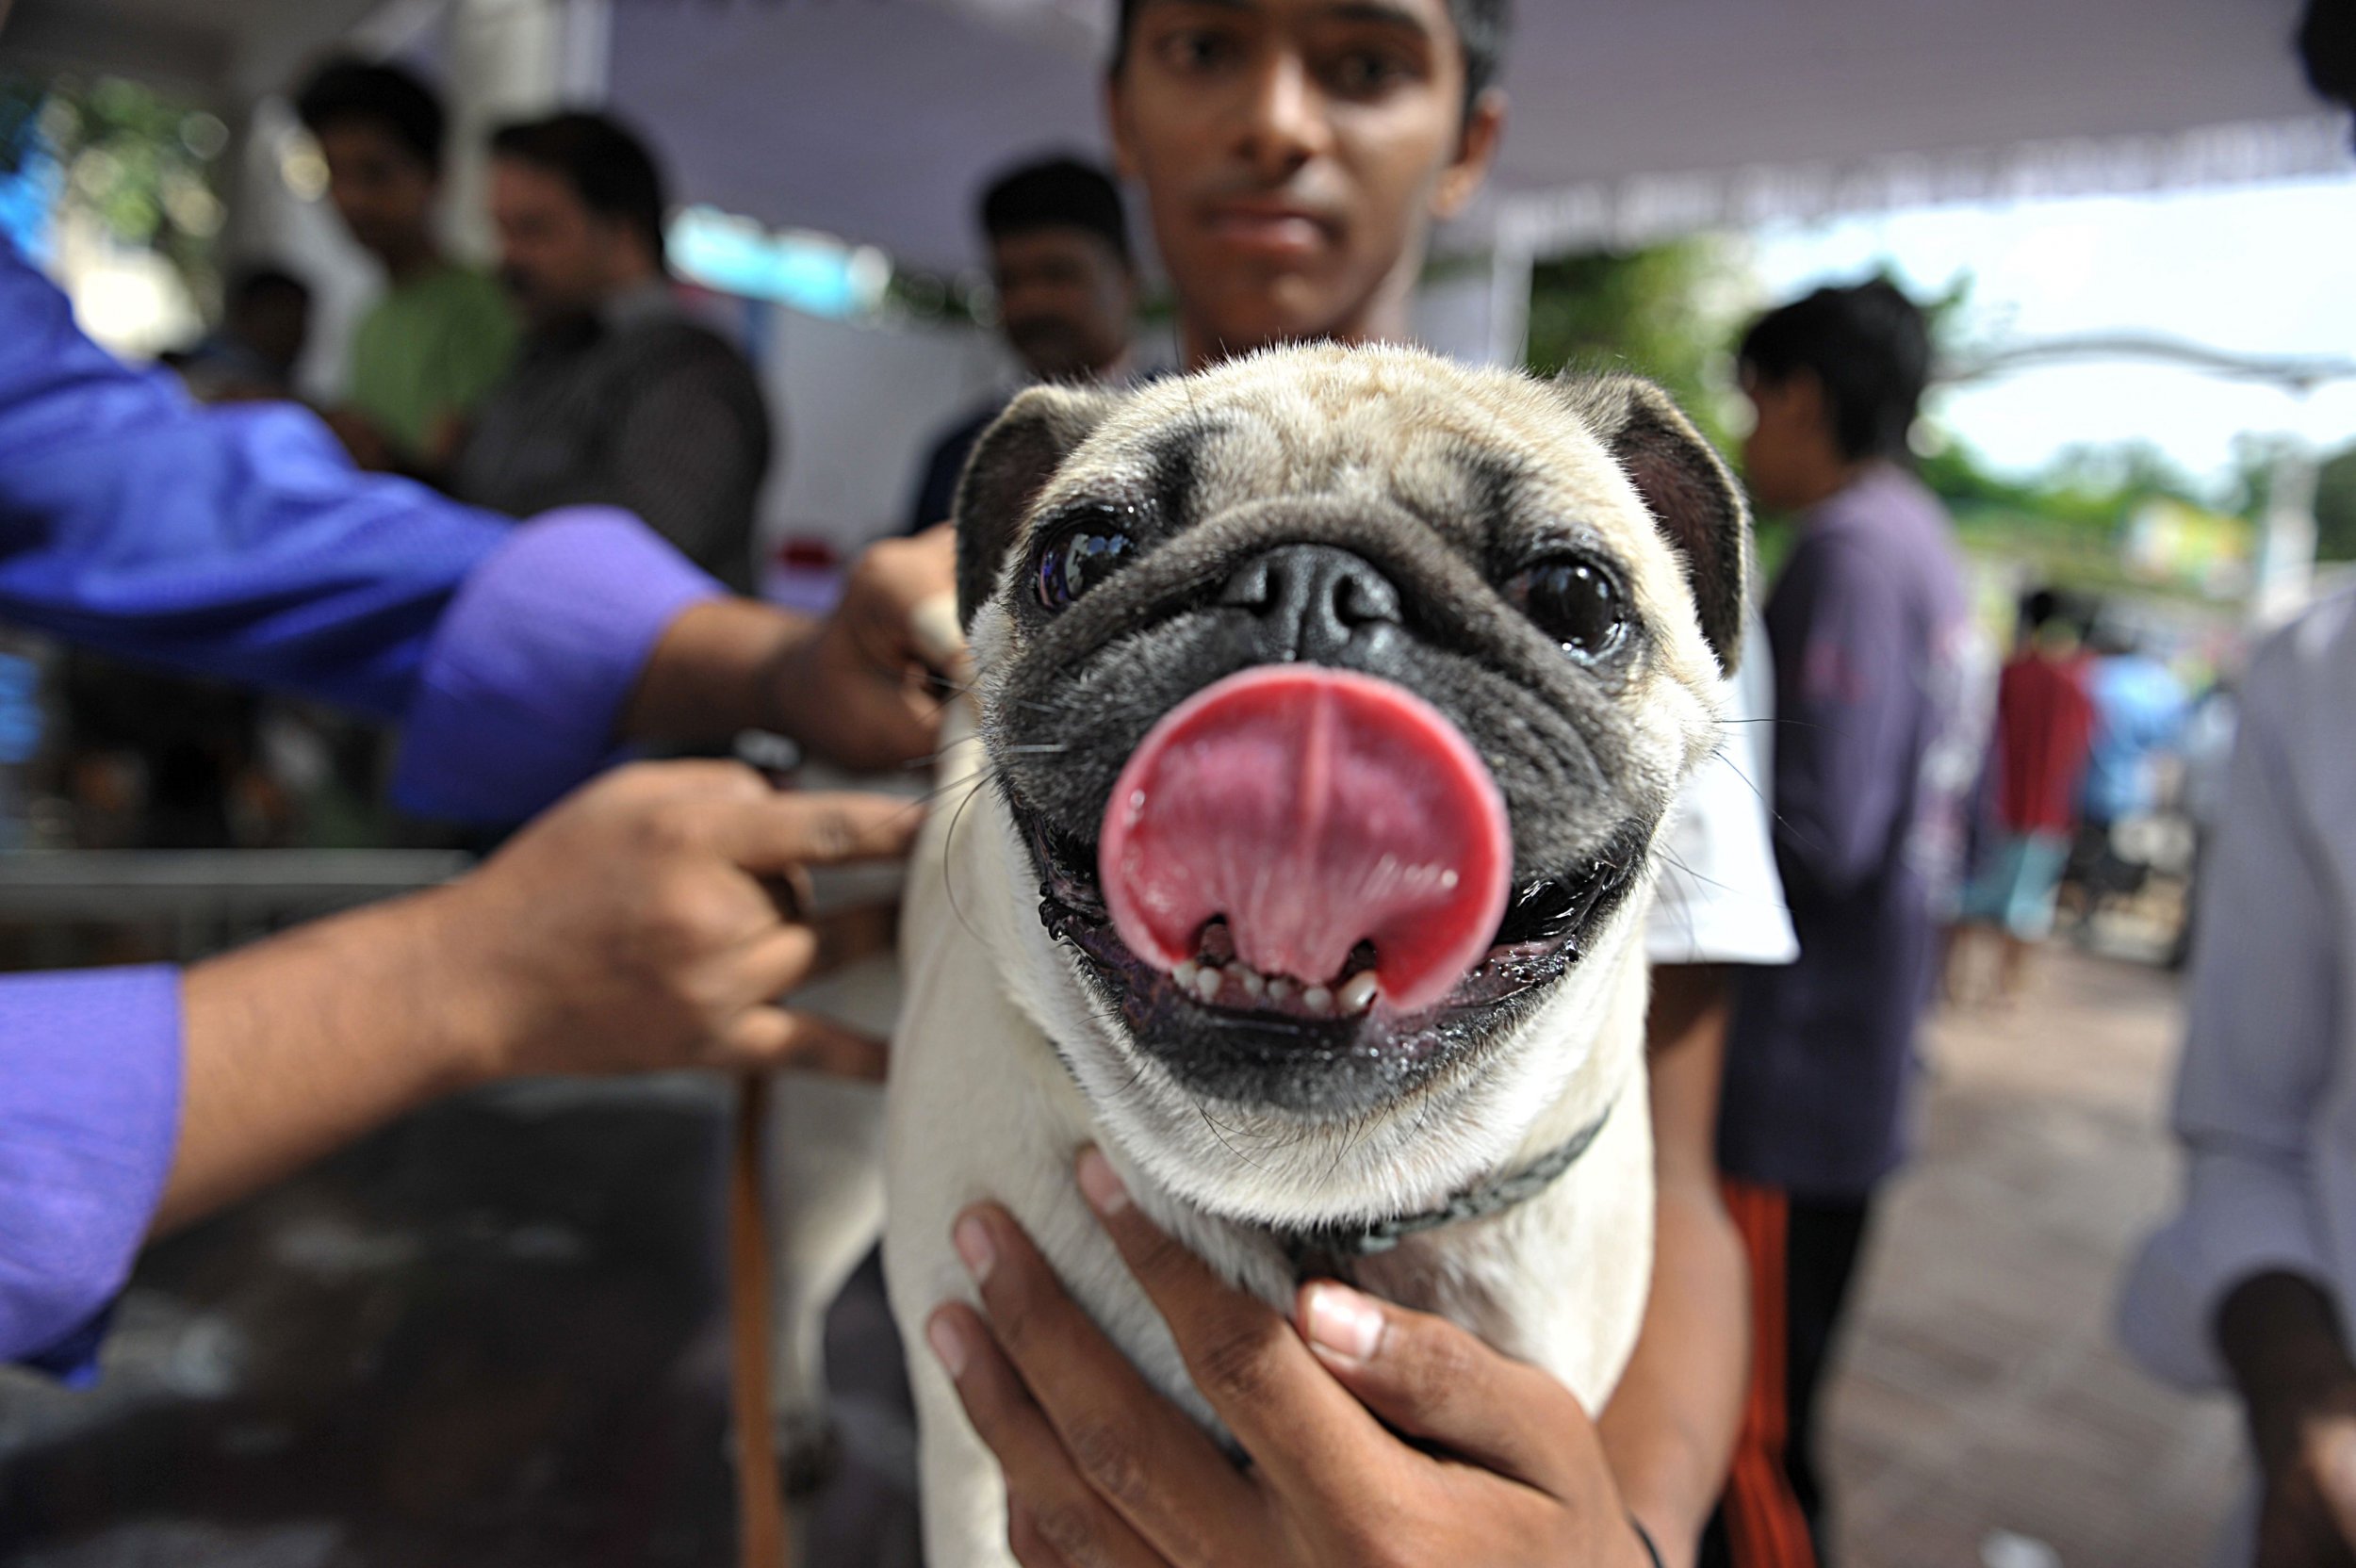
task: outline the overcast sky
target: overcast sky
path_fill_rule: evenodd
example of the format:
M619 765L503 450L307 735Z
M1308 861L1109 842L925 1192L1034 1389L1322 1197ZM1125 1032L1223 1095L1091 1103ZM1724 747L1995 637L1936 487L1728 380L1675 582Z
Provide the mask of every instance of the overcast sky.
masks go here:
M1767 230L1755 237L1755 270L1769 298L1781 299L1822 281L1852 280L1886 261L1909 287L1936 294L1965 274L1972 277L1971 337L1981 344L2121 330L2158 332L2240 352L2356 356L2356 177L2185 194L1936 209ZM2037 370L1939 396L1932 412L1997 466L2033 470L2067 445L2149 439L2199 477L2223 471L2237 433L2295 433L2326 450L2356 442L2356 382L2341 382L2300 401L2274 389L2164 367L2106 362Z

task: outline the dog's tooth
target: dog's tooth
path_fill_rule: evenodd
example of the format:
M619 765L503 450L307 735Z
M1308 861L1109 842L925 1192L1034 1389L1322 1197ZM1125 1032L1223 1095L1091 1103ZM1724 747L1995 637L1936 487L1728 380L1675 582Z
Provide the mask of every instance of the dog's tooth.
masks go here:
M1379 988L1373 972L1362 972L1344 982L1334 994L1334 999L1342 1012L1349 1014L1362 1013L1369 1009Z
M1181 989L1192 990L1195 987L1202 967L1193 960L1186 960L1178 964L1172 972L1172 979Z
M1301 994L1301 1001L1306 1010L1316 1016L1326 1016L1331 1013L1333 1000L1332 990L1321 985L1308 987Z
M1247 996L1255 1001L1261 998L1268 990L1268 982L1254 970L1240 964L1231 966L1230 971Z
M1443 888L1451 890L1458 886L1460 879L1460 874L1453 867L1443 871L1440 876L1440 883Z
M1216 999L1222 986L1225 973L1217 966L1205 966L1200 969L1195 980L1195 989L1203 1002L1208 1003Z
M1299 991L1298 983L1284 976L1274 976L1268 979L1268 995L1270 1001L1281 1004L1291 1000Z

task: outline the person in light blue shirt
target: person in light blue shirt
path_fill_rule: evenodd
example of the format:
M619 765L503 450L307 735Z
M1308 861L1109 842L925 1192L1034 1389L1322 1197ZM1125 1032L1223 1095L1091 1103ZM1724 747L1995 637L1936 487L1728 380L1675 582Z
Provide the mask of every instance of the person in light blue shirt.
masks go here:
M894 542L857 568L843 608L824 623L730 597L627 513L584 507L523 524L457 506L409 482L356 473L323 423L292 404L199 408L167 377L126 368L79 333L63 294L0 242L0 619L120 656L304 695L404 725L396 796L418 813L491 822L527 818L600 769L628 742L721 738L744 727L777 729L853 767L875 767L930 750L933 729L910 612L952 582L946 538ZM871 912L816 923L785 917L768 890L800 864L902 852L915 825L904 802L862 796L778 795L735 763L640 764L579 792L460 884L312 925L186 971L158 968L0 977L0 1359L86 1374L106 1311L145 1237L222 1203L429 1097L512 1073L805 1062L875 1071L876 1045L774 1002L826 962L873 947L889 929Z
M2097 714L2081 796L2082 818L2088 824L2108 825L2152 810L2158 791L2153 765L2157 757L2177 742L2188 711L2188 701L2182 684L2162 662L2140 647L2125 629L2099 622L2087 639L2095 658L2087 673L2087 688Z

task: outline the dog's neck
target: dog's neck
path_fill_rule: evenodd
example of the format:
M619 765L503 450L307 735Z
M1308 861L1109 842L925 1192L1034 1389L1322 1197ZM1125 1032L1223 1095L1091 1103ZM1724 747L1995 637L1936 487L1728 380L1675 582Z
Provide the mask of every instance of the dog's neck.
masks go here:
M1317 1275L1349 1278L1362 1260L1393 1250L1410 1237L1498 1216L1542 1194L1572 1168L1600 1135L1617 1100L1613 1101L1560 1144L1512 1171L1475 1184L1431 1209L1355 1223L1332 1223L1302 1229L1269 1229L1268 1234L1287 1255L1298 1279Z
M1643 954L1631 931L1626 946L1603 960L1613 968L1594 1038L1593 1070L1576 1073L1528 1129L1511 1154L1431 1208L1304 1227L1248 1217L1185 1197L1134 1166L1133 1184L1147 1189L1147 1206L1168 1229L1200 1251L1209 1235L1223 1234L1244 1243L1265 1262L1250 1270L1272 1300L1280 1299L1299 1282L1317 1275L1351 1281L1399 1299L1395 1287L1428 1273L1435 1259L1464 1246L1457 1237L1491 1230L1490 1224L1544 1207L1613 1121L1631 1113L1621 1103L1633 1095L1639 1118L1644 1114L1642 1066L1644 1004L1648 988ZM1118 1149L1065 1057L1040 1031L1041 1066L1053 1062L1051 1097L1097 1140ZM1640 896L1628 917L1640 932L1649 896Z

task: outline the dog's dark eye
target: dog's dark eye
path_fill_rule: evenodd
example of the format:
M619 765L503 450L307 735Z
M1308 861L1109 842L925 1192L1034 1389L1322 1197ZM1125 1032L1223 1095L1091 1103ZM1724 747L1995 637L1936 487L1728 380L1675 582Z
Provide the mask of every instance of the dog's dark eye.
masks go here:
M1132 535L1120 525L1119 514L1109 509L1069 523L1052 535L1037 559L1035 587L1040 605L1052 612L1062 610L1130 561L1136 548Z
M1545 560L1523 572L1509 586L1510 596L1543 632L1562 644L1565 650L1584 661L1598 660L1616 648L1626 633L1628 617L1624 594L1614 575L1590 558L1572 555Z

